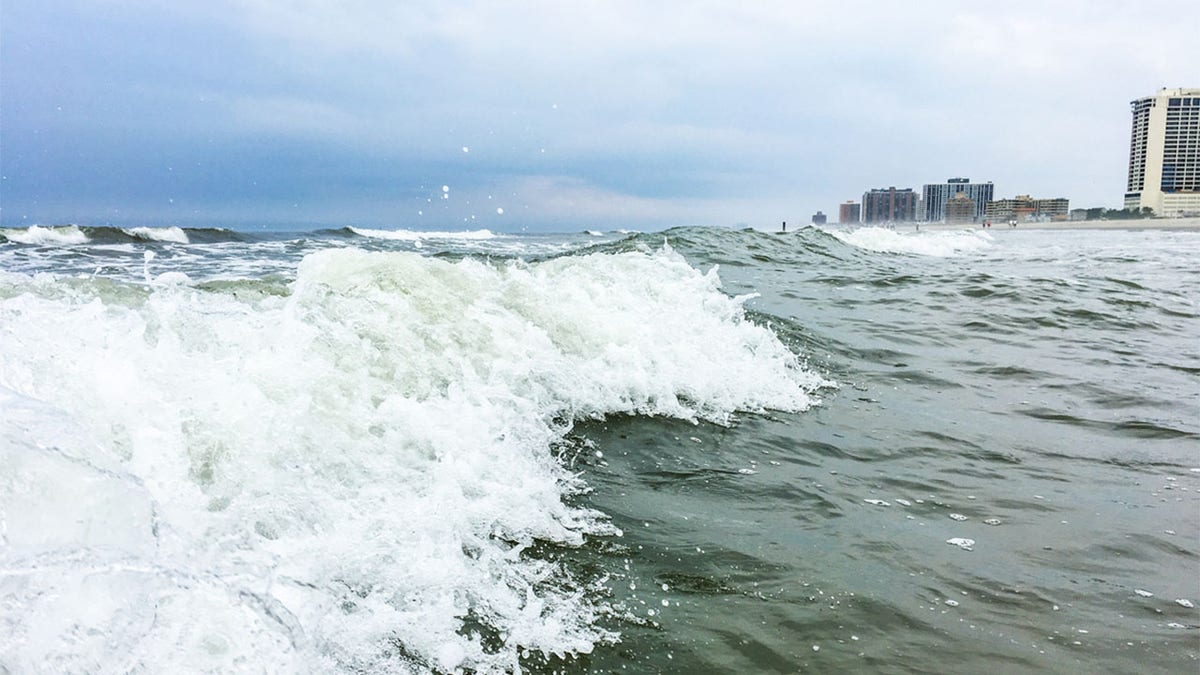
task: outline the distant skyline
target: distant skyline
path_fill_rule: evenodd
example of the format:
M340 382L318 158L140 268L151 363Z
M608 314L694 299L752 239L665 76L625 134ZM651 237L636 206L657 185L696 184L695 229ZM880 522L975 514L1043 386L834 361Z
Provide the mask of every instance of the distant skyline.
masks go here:
M1132 100L1168 88L1200 85L1200 12L1193 2L1017 2L987 5L933 2L910 6L879 2L444 2L212 0L163 3L134 0L0 0L0 218L5 226L54 223L255 226L355 225L418 229L559 230L807 222L817 210L830 213L873 187L920 187L956 176L995 183L996 196L1068 197L1073 207L1121 207L1126 178Z

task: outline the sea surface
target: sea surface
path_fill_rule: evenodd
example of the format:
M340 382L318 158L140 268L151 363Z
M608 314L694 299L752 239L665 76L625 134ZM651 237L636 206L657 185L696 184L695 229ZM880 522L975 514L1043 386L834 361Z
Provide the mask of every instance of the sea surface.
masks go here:
M987 231L802 230L786 233L704 228L550 235L338 229L268 234L205 229L58 226L0 229L0 672L691 673L1196 673L1200 668L1200 248L1200 231Z

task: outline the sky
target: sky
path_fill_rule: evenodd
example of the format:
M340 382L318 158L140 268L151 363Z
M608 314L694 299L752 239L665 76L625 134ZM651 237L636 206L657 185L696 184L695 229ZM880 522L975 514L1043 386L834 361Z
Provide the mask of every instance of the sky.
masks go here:
M833 2L594 0L551 2L348 0L0 0L0 220L6 226L65 223L294 228L355 225L428 230L563 231L696 225L775 227L782 221L805 224L818 209L836 218L838 205L876 187L920 187L956 176L994 183L996 196L1068 197L1073 207L1121 207L1128 161L1130 101L1166 87L1200 86L1200 11L1194 1Z

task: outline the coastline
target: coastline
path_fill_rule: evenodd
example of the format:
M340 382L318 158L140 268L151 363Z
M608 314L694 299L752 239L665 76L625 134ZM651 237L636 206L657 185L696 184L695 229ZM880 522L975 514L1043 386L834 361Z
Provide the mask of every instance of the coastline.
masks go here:
M918 226L921 231L938 231L972 229L986 231L992 233L1009 231L1034 230L1149 230L1157 229L1172 230L1200 230L1200 218L1164 218L1160 219L1068 221L1062 222L1042 222L1020 223L1015 228L1002 223L996 224L989 228L984 228L978 224L923 223ZM917 223L903 223L896 226L898 231L912 231L917 229Z

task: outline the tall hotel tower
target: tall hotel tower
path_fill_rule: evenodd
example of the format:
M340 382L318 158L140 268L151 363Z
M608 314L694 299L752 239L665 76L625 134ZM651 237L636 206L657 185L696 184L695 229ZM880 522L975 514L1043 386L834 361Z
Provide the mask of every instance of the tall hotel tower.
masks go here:
M987 203L993 199L994 193L993 185L990 181L986 183L972 183L966 178L949 178L946 183L923 185L923 213L919 213L920 219L930 222L941 222L946 220L946 204L958 194L964 193L974 202L974 212L967 222L979 221L984 218Z
M1156 215L1170 217L1200 214L1200 88L1162 89L1155 95L1132 101L1132 128L1128 180L1124 203L1125 209L1151 208Z

